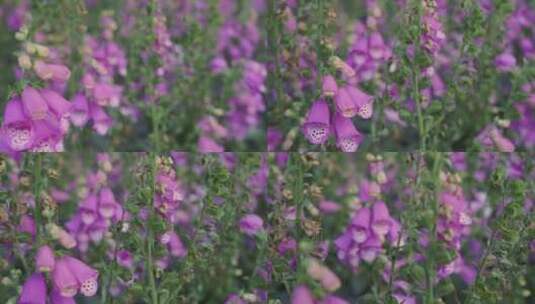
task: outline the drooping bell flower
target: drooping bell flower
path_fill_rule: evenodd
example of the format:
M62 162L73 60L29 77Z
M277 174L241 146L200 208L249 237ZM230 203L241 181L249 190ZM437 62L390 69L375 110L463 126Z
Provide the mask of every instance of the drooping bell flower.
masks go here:
M34 143L31 149L32 152L63 152L62 134L63 135L60 124L58 120L50 116L45 119L39 120L33 122L35 131L34 136Z
M262 218L255 214L249 214L242 217L242 218L239 223L239 225L240 231L246 234L251 236L256 234L262 230L263 226L263 222Z
M179 257L184 257L187 253L187 251L180 238L173 230L170 230L163 234L160 238L160 242L163 244L167 245L169 251L172 256Z
M89 237L93 242L98 243L103 239L105 233L108 229L109 225L108 226L108 222L105 218L99 217L95 222L88 227L87 232L89 236Z
M308 263L307 272L312 279L319 281L323 288L330 292L337 290L341 286L341 282L337 275L331 270L327 267L321 264L315 259L310 259Z
M337 94L338 88L335 78L331 75L327 75L323 78L322 83L322 91L324 96L329 97L335 96Z
M351 224L354 229L352 229L352 239L357 243L362 243L366 241L370 235L369 227L370 227L371 214L371 210L367 207L362 207L364 208L359 209L353 218Z
M373 236L373 237L368 238L362 245L360 249L360 258L365 261L369 263L373 261L379 254L382 250L382 244L381 240L377 237Z
M134 261L133 256L129 251L125 250L119 250L116 255L116 259L117 263L121 266L129 269L133 268L134 264Z
M293 290L291 298L291 304L314 304L315 302L312 294L308 288L306 286L300 285Z
M346 87L338 88L338 91L335 97L335 101L337 112L342 116L346 118L350 118L355 116L358 112L357 105Z
M38 273L34 273L28 278L24 284L19 298L17 304L46 304L47 300L46 289L46 285L45 278L42 274Z
M20 219L20 223L18 227L18 231L21 232L28 233L33 237L35 237L36 233L36 227L34 219L31 216L27 215L22 215Z
M53 250L52 250L49 246L45 245L39 248L36 255L36 270L39 272L49 272L53 270L55 265L55 259Z
M502 134L497 128L495 128L490 131L490 136L499 152L513 152L515 151L515 147L514 143L504 136Z
M220 152L224 152L224 147L220 145L212 139L208 137L204 136L201 136L198 141L198 151L202 153L210 153L214 152L216 153Z
M315 144L322 144L328 139L329 133L329 123L330 117L329 108L327 104L324 100L319 100L314 102L310 109L308 113L306 122L302 126L303 133L310 143Z
M376 202L372 207L372 222L371 227L374 233L380 237L384 237L388 232L392 224L388 209L384 202Z
M72 297L76 295L78 290L80 286L67 261L66 257L63 257L56 261L54 269L52 273L52 278L54 286L61 296L66 297Z
M15 151L20 151L28 149L32 146L34 137L34 129L30 119L25 116L22 103L17 97L7 102L5 109L3 122L2 123L2 127L0 131L0 136L3 142L11 149Z
M62 228L57 225L53 224L49 224L48 226L47 224L47 229L53 238L58 240L60 244L64 247L68 249L74 248L75 247L77 243L73 236L66 231Z
M66 255L63 259L65 260L70 270L76 279L80 287L80 292L84 295L89 297L95 295L98 289L98 271L92 268L81 261L75 258Z
M49 108L46 102L39 92L34 88L28 85L23 91L21 96L22 100L23 110L27 117L31 118L31 120L41 120L47 117Z
M168 245L169 251L171 255L177 257L181 257L179 258L186 256L187 252L187 251L179 236L175 233L171 236L170 241Z
M100 106L108 106L117 107L120 102L122 91L122 87L114 85L105 83L97 83L93 91L93 94L97 104Z
M42 89L40 92L42 96L46 100L47 104L50 109L56 116L60 121L62 125L62 129L65 134L68 130L68 120L72 106L71 103L64 98L59 94L54 91L47 89Z
M72 106L70 118L73 124L78 127L81 127L85 125L89 119L89 106L85 95L78 93L73 97L72 102Z
M347 90L353 101L356 106L356 114L362 118L369 119L373 114L373 97L367 94L355 87L351 86L346 86Z
M115 213L117 205L117 203L113 194L113 193L110 188L106 187L100 191L99 198L100 202L99 207L99 214L104 217L104 218L109 219L113 217Z
M90 194L82 201L79 207L82 222L87 225L91 224L96 220L98 216L97 212L99 209L97 196L93 194Z
M362 140L362 136L357 130L350 119L342 116L337 113L334 117L334 128L337 142L337 146L344 152L355 152L358 148Z
M508 51L506 51L496 57L494 63L496 67L497 70L501 72L506 72L511 71L515 68L517 63L516 59L512 53Z
M57 64L49 64L39 60L35 62L34 69L36 73L41 79L46 80L51 80L64 83L69 79L71 74L69 69L66 66Z
M76 304L76 302L73 297L66 297L62 296L60 292L56 289L54 289L50 294L50 298L51 304Z
M386 50L386 49L383 38L380 33L375 31L370 35L368 43L369 53L370 57L376 60L381 59L385 56Z
M95 104L91 104L90 109L90 114L91 118L93 121L93 128L97 133L101 135L105 135L107 133L113 122L111 117L103 110L103 108Z

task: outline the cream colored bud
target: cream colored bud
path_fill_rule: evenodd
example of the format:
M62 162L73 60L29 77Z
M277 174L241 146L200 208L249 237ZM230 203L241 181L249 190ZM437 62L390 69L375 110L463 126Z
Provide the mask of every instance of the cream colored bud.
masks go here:
M23 69L28 70L32 68L32 63L31 58L25 53L23 53L19 55L18 60L19 66Z

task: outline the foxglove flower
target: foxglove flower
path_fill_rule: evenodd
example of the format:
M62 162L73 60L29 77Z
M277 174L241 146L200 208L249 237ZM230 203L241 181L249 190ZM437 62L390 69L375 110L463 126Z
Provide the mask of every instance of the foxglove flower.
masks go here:
M372 116L373 112L373 107L372 103L373 101L373 97L368 95L357 88L352 86L347 87L348 92L355 104L357 110L356 114L362 118L368 119Z
M292 293L291 300L291 304L315 304L315 301L312 294L308 288L304 286L300 286L296 287Z
M246 215L241 219L239 223L240 231L246 234L251 236L256 234L262 230L263 226L263 222L262 218L255 214L249 214L247 215Z
M38 273L34 273L28 278L24 284L19 298L17 304L46 304L47 300L47 294L45 278L42 274Z
M343 152L355 152L358 148L362 140L362 136L357 130L350 119L338 114L335 114L334 119L334 130L336 135L336 139L337 145Z
M15 151L21 151L29 149L33 144L35 133L34 126L31 121L25 116L21 99L15 98L7 102L4 114L4 117L0 131L1 140L11 149Z
M32 87L28 86L23 91L21 96L22 98L23 109L25 114L33 121L45 119L47 117L49 108L45 100L37 90Z
M80 290L82 294L89 297L95 295L98 289L98 272L81 261L75 258L68 256L66 256L62 259L67 263L68 267L78 283Z
M85 95L78 93L73 97L72 102L72 112L70 118L73 124L78 127L82 127L86 124L89 119L89 107L88 102Z
M497 56L494 62L498 71L502 72L506 72L511 71L516 67L516 59L512 53L511 55L511 53L507 51Z
M36 255L36 270L39 272L49 272L53 270L55 265L55 259L53 250L52 250L49 246L45 245L39 248Z
M171 230L172 231L168 231L161 236L160 240L163 244L167 245L169 251L172 256L178 257L180 258L186 256L187 252L187 251L180 238L175 232Z
M335 101L337 112L342 116L346 118L350 118L355 116L358 111L357 105L346 86L338 89L338 91L335 97Z
M28 233L33 237L35 237L36 233L36 227L34 219L31 216L27 215L23 215L20 220L20 223L18 227L18 231L21 232Z
M335 78L331 75L327 75L323 78L322 87L322 91L324 96L327 97L331 97L336 95L338 90L338 87Z
M303 124L302 129L305 136L311 144L322 144L328 139L329 133L329 121L330 119L329 108L326 102L322 100L317 100L319 101L314 102L309 111L306 122Z
M57 64L48 64L39 60L35 62L34 69L36 73L41 79L46 80L50 80L58 82L65 82L69 79L71 74L69 69L66 66Z
M76 295L80 286L76 278L72 272L69 264L65 257L64 257L56 261L54 269L52 273L52 278L54 286L62 297L72 297Z

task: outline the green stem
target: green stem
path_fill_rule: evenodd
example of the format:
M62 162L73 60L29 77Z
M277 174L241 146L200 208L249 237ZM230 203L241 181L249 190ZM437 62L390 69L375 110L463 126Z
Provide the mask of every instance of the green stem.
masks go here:
M37 153L35 154L29 154L35 157L34 161L33 174L33 192L35 204L34 209L34 213L36 229L36 243L39 247L41 239L40 236L41 236L42 222L42 216L40 203L41 201L40 197L42 186L42 153Z
M147 260L146 264L150 291L151 301L152 304L158 304L158 294L156 284L154 269L153 253L154 247L154 232L152 229L151 221L154 215L153 200L155 190L156 162L156 154L153 152L151 152L149 158L151 169L150 180L150 197L146 198L149 205L150 212L149 219L147 226Z

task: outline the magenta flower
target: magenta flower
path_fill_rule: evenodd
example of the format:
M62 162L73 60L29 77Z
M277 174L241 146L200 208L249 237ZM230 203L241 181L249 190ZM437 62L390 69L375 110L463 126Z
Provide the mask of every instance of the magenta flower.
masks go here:
M210 138L205 136L201 136L199 139L198 144L198 151L202 153L220 152L224 152L224 147L220 145Z
M100 191L99 202L99 207L98 209L101 216L107 219L109 219L113 217L116 211L117 207L119 207L116 201L113 193L110 188L106 187Z
M78 127L81 127L85 125L89 119L89 106L85 95L78 93L73 97L72 102L72 112L70 118L73 124Z
M507 51L506 51L496 57L494 62L498 71L505 72L511 71L515 68L517 63L515 58L514 55Z
M117 253L116 257L117 263L121 266L129 269L133 268L134 265L134 261L133 256L129 251L125 250L119 250Z
M344 152L355 152L358 148L362 140L362 136L357 130L350 119L338 114L335 114L334 119L334 129L336 136L337 146Z
M383 202L376 202L372 207L372 211L373 217L371 227L374 233L379 236L382 237L386 235L390 229L392 225L392 221L389 212L385 203Z
M263 229L263 222L262 218L255 214L249 214L247 215L246 215L241 219L239 223L240 231L246 234L251 236L256 234Z
M180 238L173 230L170 230L165 233L160 237L160 241L164 244L167 245L169 252L172 256L178 257L180 258L186 256L187 252L187 251Z
M18 228L19 233L20 232L28 233L33 237L35 237L36 233L36 227L34 219L31 216L27 215L22 215L20 221Z
M338 89L338 91L335 97L335 101L337 112L342 116L346 118L350 118L355 116L358 111L357 106L347 87L343 87Z
M70 116L70 112L72 107L71 103L54 91L47 89L42 89L40 92L42 97L44 98L48 106L58 120L65 120ZM66 131L68 130L63 130Z
M317 100L319 101L314 102L309 111L306 122L302 126L303 133L310 143L315 144L322 144L328 139L329 133L329 121L330 119L329 108L326 102L322 100Z
M47 297L46 294L47 293L46 286L45 278L42 274L38 273L34 273L28 278L24 284L19 298L17 304L46 304Z
M41 79L46 80L51 80L59 82L65 82L69 79L71 74L69 69L65 65L52 64L48 64L39 60L35 62L34 69L36 73Z
M338 91L338 87L335 78L331 75L327 75L323 78L322 85L322 89L323 95L327 97L331 96L331 97L336 95Z
M373 114L373 97L367 94L355 87L351 86L346 86L347 90L349 94L354 102L357 110L356 114L362 118L369 119Z
M63 259L65 260L70 270L76 279L79 285L81 293L86 296L91 296L95 295L98 289L98 272L81 261L75 258L66 255Z
M62 297L71 297L75 296L80 286L76 278L72 272L69 264L65 256L64 257L56 261L54 269L52 273L52 278L54 286Z
M45 245L39 248L36 255L36 268L38 272L49 272L53 270L55 265L55 259L53 250L49 247L49 246Z
M90 194L82 201L79 207L82 222L87 225L94 223L98 216L97 212L98 210L98 201L96 195L92 194Z
M34 127L30 119L25 116L21 99L15 98L7 102L4 114L4 117L0 131L1 140L11 149L15 151L20 151L29 149L32 146L35 134Z
M305 286L301 285L301 286L296 287L292 293L291 300L291 304L313 304L316 302L315 301L312 294L309 289Z
M41 120L47 118L49 108L45 100L42 96L37 90L29 86L24 89L22 93L22 102L24 113L32 120Z

